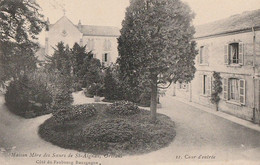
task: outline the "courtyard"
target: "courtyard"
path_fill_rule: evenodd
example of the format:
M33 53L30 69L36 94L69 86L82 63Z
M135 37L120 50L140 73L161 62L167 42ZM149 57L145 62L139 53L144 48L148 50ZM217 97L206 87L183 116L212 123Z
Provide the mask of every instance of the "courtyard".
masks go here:
M0 119L1 123L0 135L1 143L1 158L3 162L11 164L17 164L17 162L23 162L23 164L34 164L39 158L39 154L43 155L47 153L51 154L49 159L41 157L42 161L46 160L61 161L71 161L72 159L63 156L70 154L76 157L76 161L98 162L102 164L164 164L186 160L187 161L213 162L223 162L227 160L240 161L247 160L252 162L259 160L260 146L260 132L250 129L227 120L178 101L171 96L167 95L161 98L163 107L157 112L168 115L175 123L176 136L174 140L169 146L147 154L119 157L105 155L101 157L90 154L83 153L72 150L64 149L53 145L41 139L37 133L39 125L52 116L47 115L31 119L24 119L13 114L7 110L4 104L3 96L1 95ZM73 104L91 103L94 99L87 98L80 92L73 95L75 100ZM28 156L22 156L26 154ZM7 154L14 153L11 155Z

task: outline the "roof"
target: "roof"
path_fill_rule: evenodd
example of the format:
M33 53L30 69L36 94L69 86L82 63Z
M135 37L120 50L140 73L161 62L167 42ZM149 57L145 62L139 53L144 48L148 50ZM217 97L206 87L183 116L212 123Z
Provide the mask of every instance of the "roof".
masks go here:
M195 29L196 29L195 38L207 37L213 35L238 31L243 30L250 29L253 27L259 27L260 25L260 9L256 10L244 12L241 14L231 16L225 19L220 20L210 23L202 25L196 26Z
M80 31L84 34L82 35L98 36L118 36L120 35L120 31L119 28L115 27L107 26L100 26L86 25L82 25L82 29Z
M50 29L58 22L64 19L68 20L71 23L83 33L83 35L88 36L114 36L116 37L120 35L120 29L116 27L108 26L103 26L87 25L81 25L81 28L80 28L76 25L75 25L65 16L61 17L55 24L51 24L49 25L49 29Z

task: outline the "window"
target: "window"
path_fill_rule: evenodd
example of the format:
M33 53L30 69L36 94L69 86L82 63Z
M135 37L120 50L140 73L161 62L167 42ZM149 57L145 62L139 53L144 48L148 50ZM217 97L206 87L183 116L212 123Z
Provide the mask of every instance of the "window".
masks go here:
M239 81L240 80L236 79L233 78L229 80L229 100L236 101L234 102L239 102Z
M83 46L83 39L81 37L80 42L80 46Z
M111 41L108 39L107 38L104 42L104 50L106 51L110 51L111 49Z
M109 62L109 58L110 58L108 53L104 53L106 54L103 54L102 58L102 62L106 62L104 63Z
M200 49L200 54L199 59L200 57L199 63L202 64L208 64L208 47L204 46L201 46Z
M229 45L229 49L230 63L233 64L231 63L236 64L238 64L239 60L238 62L239 57L238 54L239 49L237 48L239 48L239 44L237 43L233 43Z
M202 75L202 95L207 96L211 96L211 82L212 84L211 80L211 76L206 75Z
M206 90L207 80L207 76L205 75L203 75L203 95L206 95Z
M232 43L225 45L224 52L225 50L225 57L224 55L225 64L238 64L243 65L243 53L244 55L243 48L243 43L241 42L234 42L236 43Z
M89 51L94 50L95 44L94 39L88 39L87 46L87 47Z
M224 77L223 84L223 91L224 99L227 100L245 105L245 81L244 79L230 78L229 79L225 78Z
M108 55L109 54L105 53L104 61L107 62L108 60Z

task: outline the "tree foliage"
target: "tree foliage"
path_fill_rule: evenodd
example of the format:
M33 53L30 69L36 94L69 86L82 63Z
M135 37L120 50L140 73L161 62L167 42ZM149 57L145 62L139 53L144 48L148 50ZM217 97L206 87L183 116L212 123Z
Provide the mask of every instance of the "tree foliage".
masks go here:
M44 27L45 27L46 23L43 19L43 15L39 13L40 7L36 2L32 0L0 0L0 50L1 54L0 59L1 74L0 81L2 83L12 78L17 78L19 75L29 71L36 68L36 62L37 60L34 55L38 48L38 45L36 41L38 35Z
M121 31L121 35L118 40L119 57L118 62L120 66L121 76L124 81L151 88L151 104L152 120L156 121L157 88L165 88L165 86L177 81L184 81L188 82L192 80L195 72L194 61L197 51L195 48L196 44L192 39L195 32L194 28L191 24L194 15L188 6L179 0L132 0L127 10Z
M70 75L72 70L71 71L72 65L72 56L70 50L68 46L65 47L64 43L63 42L59 42L56 46L54 53L52 56L46 56L47 61L47 66L49 70L57 70L62 73L60 74L66 75Z
M118 66L116 65L112 65L105 70L104 83L104 96L106 100L114 101L115 100L121 100L123 99L122 86L122 85L119 79L117 71L118 71Z
M220 100L220 96L219 95L222 91L223 90L222 87L222 83L221 79L222 79L219 72L215 72L214 70L213 75L213 77L214 79L212 87L213 87L213 90L211 94L211 102L216 105L216 110L218 110L218 105Z

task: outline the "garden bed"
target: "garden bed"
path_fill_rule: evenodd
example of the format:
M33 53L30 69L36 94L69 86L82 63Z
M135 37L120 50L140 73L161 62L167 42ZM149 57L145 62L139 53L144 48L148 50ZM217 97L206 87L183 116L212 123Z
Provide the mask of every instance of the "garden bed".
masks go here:
M101 155L107 154L124 156L125 155L129 155L146 153L157 150L168 145L175 138L174 122L168 117L159 113L156 124L150 123L150 112L142 109L136 114L124 115L117 115L109 113L107 110L108 105L102 104L92 104L96 110L96 114L86 118L72 118L64 122L57 122L54 116L44 122L40 127L39 134L43 139L55 145L68 149L73 149L78 151Z

